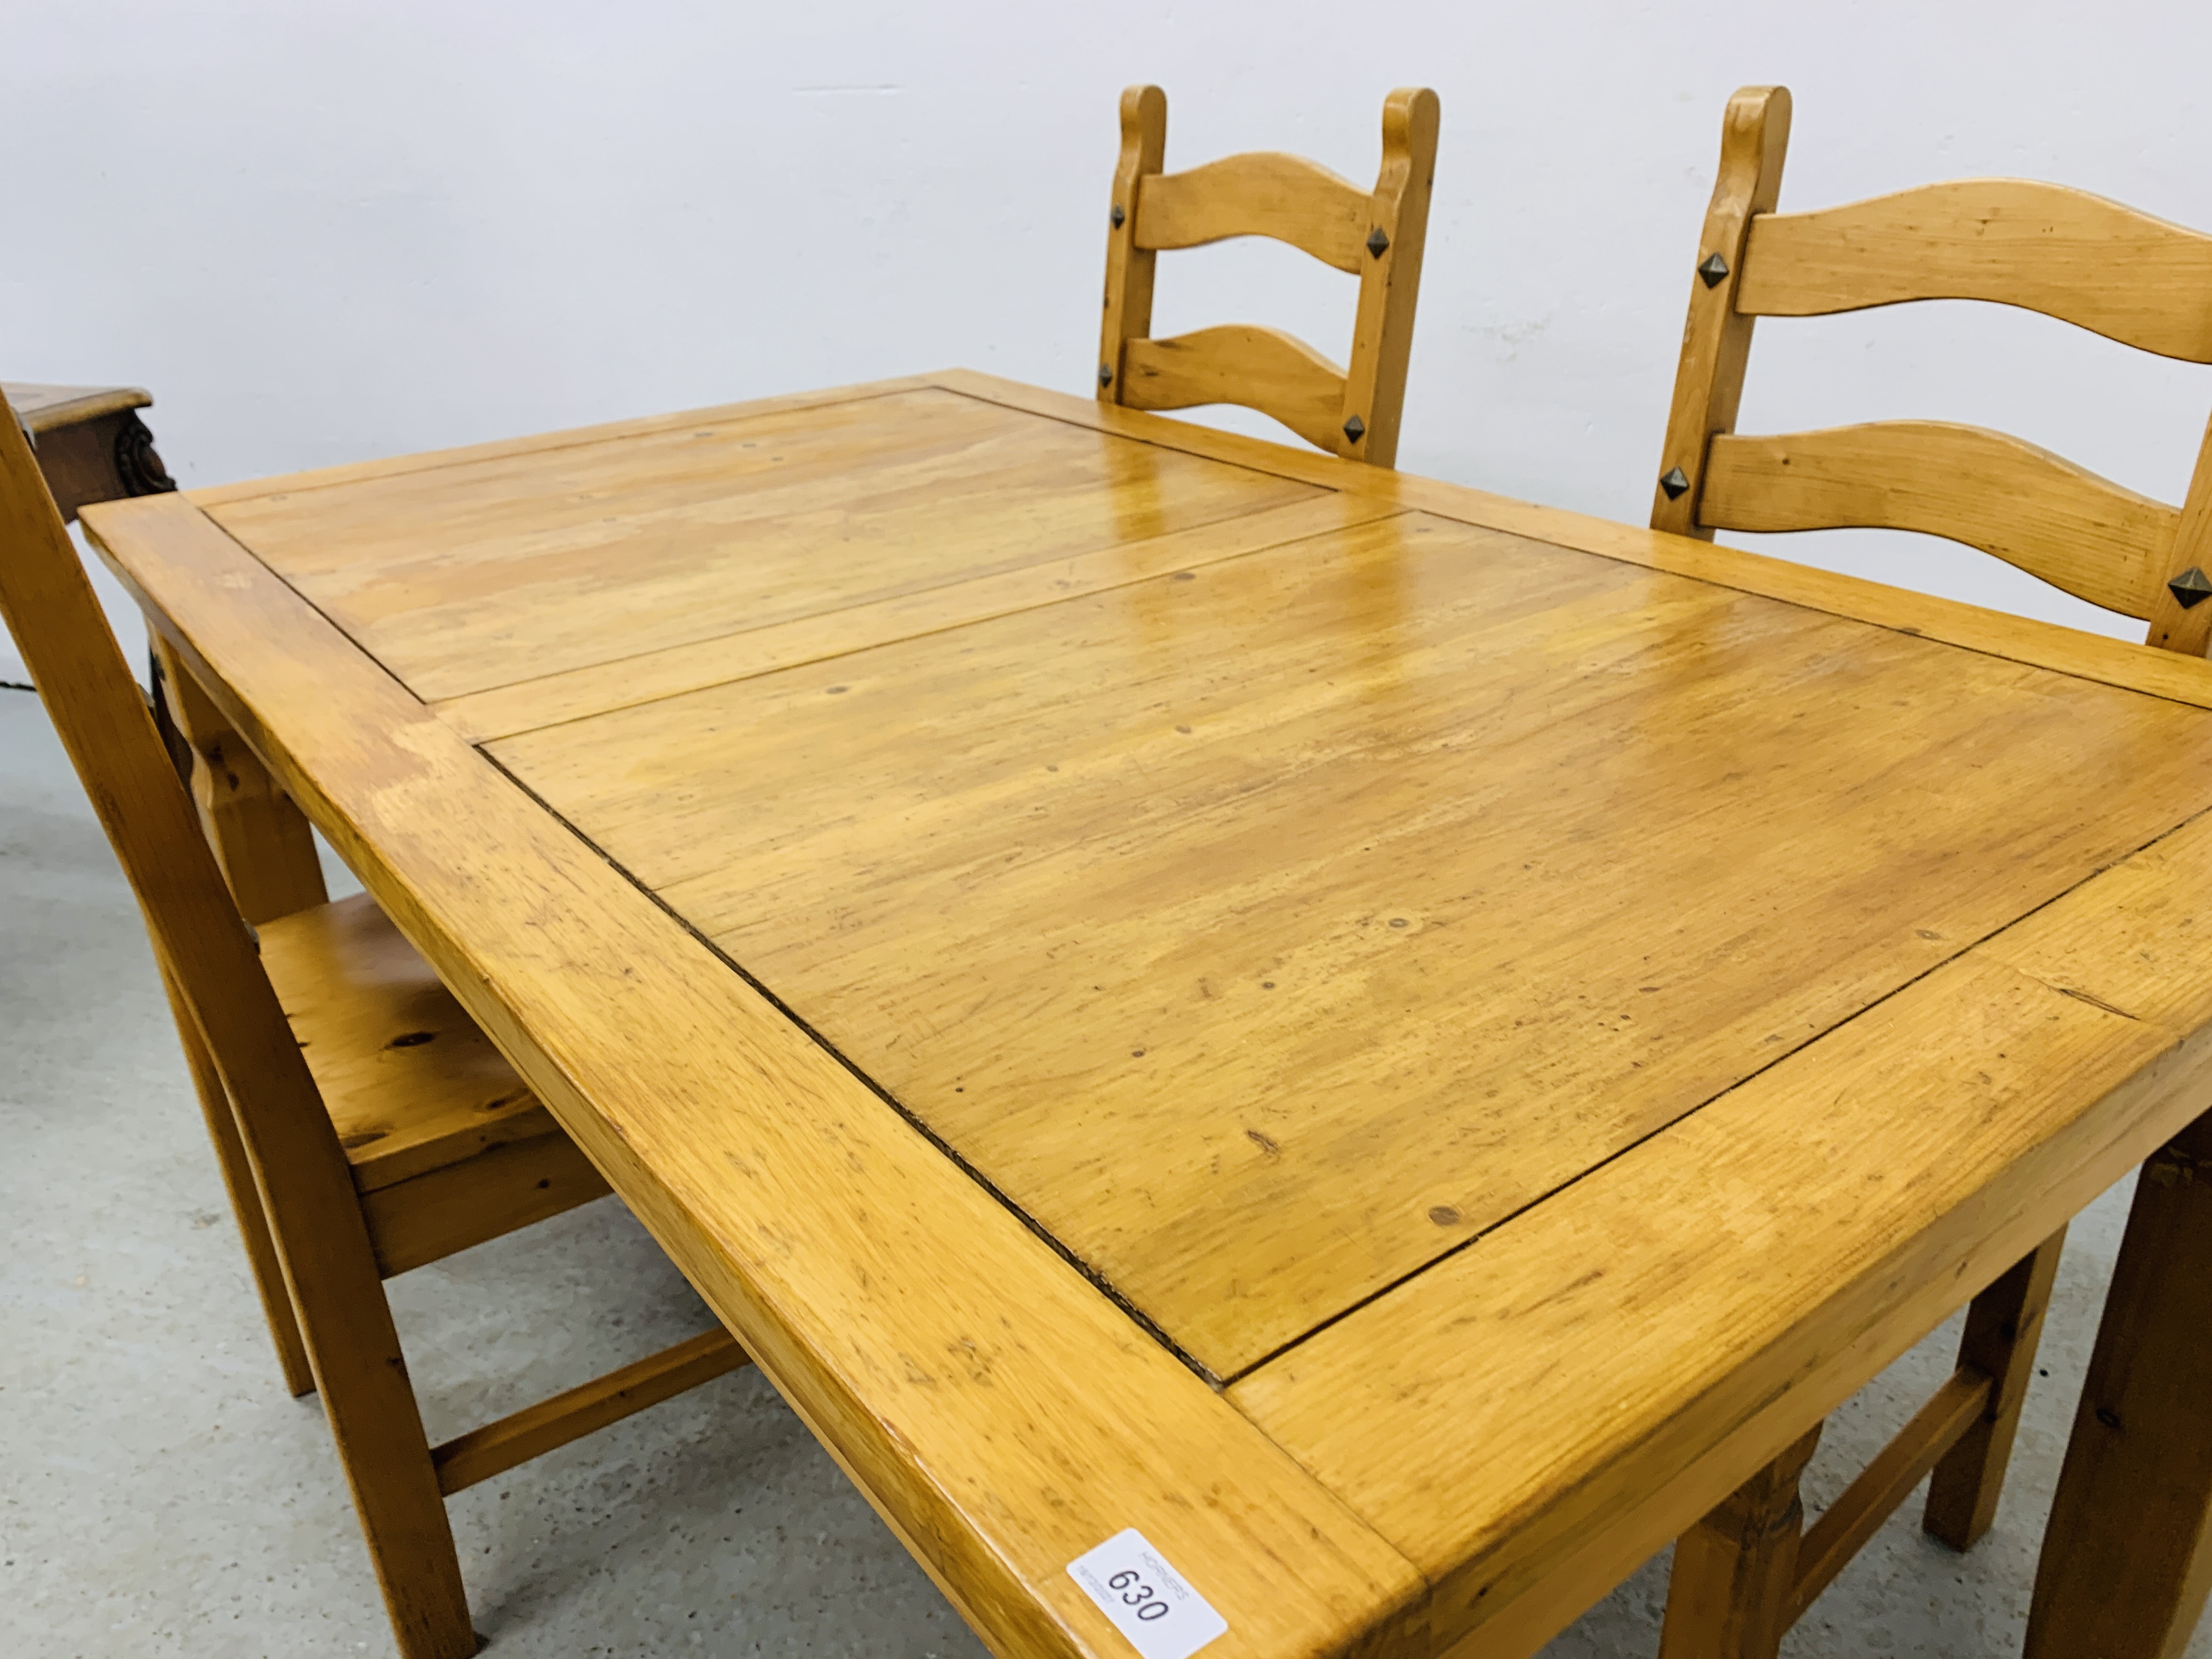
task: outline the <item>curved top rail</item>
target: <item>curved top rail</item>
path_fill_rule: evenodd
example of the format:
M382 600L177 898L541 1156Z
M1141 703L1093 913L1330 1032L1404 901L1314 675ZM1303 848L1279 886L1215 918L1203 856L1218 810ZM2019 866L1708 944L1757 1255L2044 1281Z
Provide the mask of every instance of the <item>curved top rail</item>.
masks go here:
M1136 217L1136 245L1146 249L1181 249L1243 235L1259 235L1285 242L1343 271L1358 274L1370 257L1365 243L1370 231L1370 194L1326 167L1301 157L1276 152L1254 152L1226 157L1186 172L1145 178L1139 191Z
M2012 305L2061 319L2138 349L2185 361L2212 363L2212 238L2083 191L2045 183L1998 179L1941 183L1811 213L1761 215L1753 221L1735 295L1736 310L1750 315L1815 315L1927 299L1971 299Z

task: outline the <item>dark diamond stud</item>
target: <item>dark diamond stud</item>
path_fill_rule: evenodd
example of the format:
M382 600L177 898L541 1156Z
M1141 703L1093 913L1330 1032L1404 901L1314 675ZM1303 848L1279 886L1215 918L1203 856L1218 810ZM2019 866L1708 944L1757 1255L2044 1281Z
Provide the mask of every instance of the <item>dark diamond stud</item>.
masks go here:
M1669 500L1677 499L1690 488L1690 481L1680 467L1677 466L1671 469L1659 479L1660 487Z
M1346 421L1342 428L1348 441L1356 444L1363 438L1366 429L1359 416L1354 415Z
M2167 583L2168 589L2184 610L2191 609L2212 595L2212 580L2201 568L2192 567Z
M1696 267L1697 273L1709 289L1716 286L1729 275L1729 268L1724 258L1717 252L1708 257Z
M1112 383L1114 376L1111 366L1102 365L1098 371L1098 382L1101 387L1109 386Z
M1125 222L1126 216L1123 208L1117 204L1112 206L1109 216L1111 225L1117 229Z
M1389 246L1389 240L1382 229L1378 227L1372 230L1365 244L1371 255L1379 258L1386 252Z

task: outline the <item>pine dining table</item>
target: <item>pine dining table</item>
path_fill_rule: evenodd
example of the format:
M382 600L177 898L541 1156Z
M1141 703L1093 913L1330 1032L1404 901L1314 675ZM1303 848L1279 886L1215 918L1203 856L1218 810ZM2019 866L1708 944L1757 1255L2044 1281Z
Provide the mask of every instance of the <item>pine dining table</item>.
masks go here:
M234 731L453 990L975 1630L997 1654L1104 1659L1532 1652L2212 1104L2212 664L962 370L88 507L88 536ZM2061 1557L2144 1521L2111 1493L2062 1506ZM2193 1475L2206 1430L2147 1423L2122 1454ZM2106 1342L2156 1342L2180 1315L2146 1293ZM2123 1619L2193 1619L2201 1585ZM2202 1249L2203 1218L2143 1249ZM2043 1653L2084 1655L2038 1611Z

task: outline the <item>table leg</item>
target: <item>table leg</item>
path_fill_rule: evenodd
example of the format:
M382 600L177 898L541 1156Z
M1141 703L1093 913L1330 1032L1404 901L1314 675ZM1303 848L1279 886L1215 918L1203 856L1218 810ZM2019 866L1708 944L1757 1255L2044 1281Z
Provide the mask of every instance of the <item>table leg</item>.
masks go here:
M246 921L256 925L326 901L327 894L307 821L272 779L165 641L155 645L170 714L192 752L191 789L205 831Z
M166 969L162 975L173 1018L270 1333L288 1392L297 1398L314 1391L315 1381L250 1161L223 1082L198 1027Z
M1969 1549L1992 1525L2026 1394L2033 1372L2038 1342L2064 1243L2063 1227L1974 1300L1970 1308L1960 1357L1960 1366L1974 1368L1993 1379L1989 1403L1982 1418L1935 1468L1923 1518L1923 1529L1960 1551Z
M1684 1534L1677 1542L1662 1636L1660 1659L1773 1659L1786 1626L1803 1520L1799 1480L1821 1437L1817 1425Z
M2025 1645L2027 1659L2172 1659L2185 1648L2212 1584L2212 1115L2207 1115L2152 1157L2142 1168L2045 1538Z

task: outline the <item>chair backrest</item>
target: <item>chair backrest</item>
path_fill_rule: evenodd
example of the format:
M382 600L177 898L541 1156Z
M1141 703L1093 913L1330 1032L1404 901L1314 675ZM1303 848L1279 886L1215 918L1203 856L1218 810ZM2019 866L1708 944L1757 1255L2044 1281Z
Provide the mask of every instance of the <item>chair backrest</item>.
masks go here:
M1395 460L1440 117L1437 96L1428 89L1398 89L1385 100L1381 173L1371 192L1305 159L1274 152L1236 155L1181 173L1163 173L1167 100L1158 87L1138 86L1125 90L1121 101L1121 145L1112 196L1097 395L1103 401L1155 411L1230 402L1263 411L1322 450L1388 467ZM1150 337L1156 253L1249 234L1277 239L1361 280L1349 370L1283 331L1249 325L1212 327L1164 339Z
M141 905L161 968L200 1031L230 1092L242 1132L258 1158L265 1143L282 1140L292 1162L305 1155L331 1169L350 1193L343 1153L290 1029L141 691L131 673L14 412L0 405L0 611Z
M1651 519L1654 527L1709 539L1714 529L1773 532L1856 526L1916 530L1975 546L2095 605L2148 622L2150 645L2203 656L2212 630L2212 428L2209 430L2180 509L2130 491L2038 447L1996 431L1952 423L1901 420L1757 438L1734 433L1754 317L1820 315L1924 299L1972 299L2022 307L2165 356L2212 364L2212 239L2074 189L2021 180L1977 179L1932 185L1837 208L1784 215L1775 212L1791 118L1786 88L1741 88L1727 106L1718 179L1705 223Z

